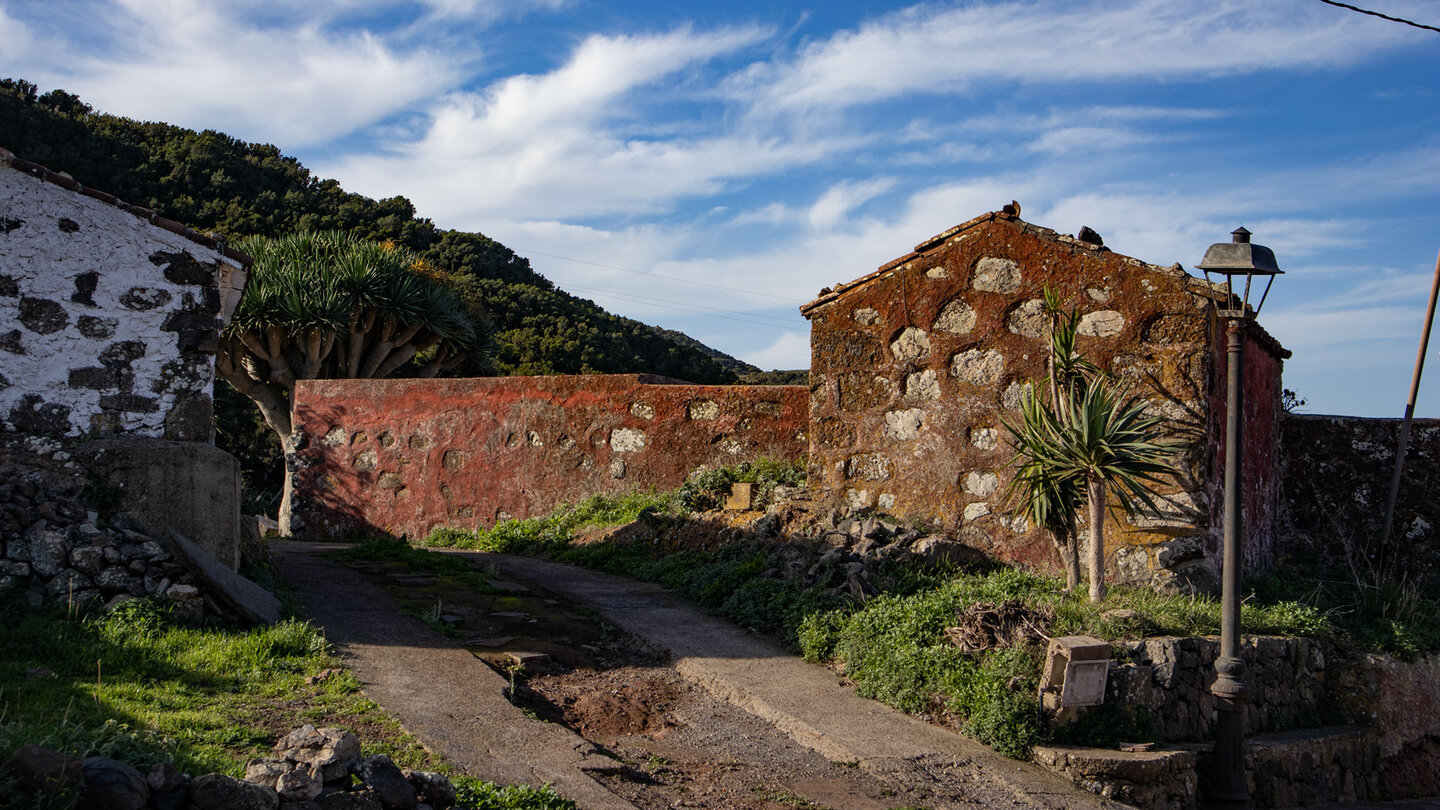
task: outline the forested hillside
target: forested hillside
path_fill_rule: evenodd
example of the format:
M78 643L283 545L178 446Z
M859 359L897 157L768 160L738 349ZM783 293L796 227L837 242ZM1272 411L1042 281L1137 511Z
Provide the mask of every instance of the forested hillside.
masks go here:
M335 180L323 180L272 145L246 143L210 129L202 132L96 112L76 96L59 89L40 94L32 83L5 78L0 81L0 145L29 160L197 229L233 239L249 235L279 236L301 230L343 230L374 239L389 239L415 250L492 322L496 344L495 366L504 374L603 373L656 373L702 383L733 383L738 373L758 370L689 339L680 340L654 327L609 313L590 301L566 293L530 268L529 261L482 234L438 229L429 219L419 218L409 200L399 196L377 201L344 191Z
M528 260L483 234L439 229L401 196L376 201L344 190L336 181L317 178L304 166L272 145L246 143L211 129L202 132L97 112L77 96L58 89L41 94L34 84L21 80L0 78L0 145L18 155L194 228L233 240L249 235L280 236L303 230L342 230L375 240L392 240L421 254L433 276L455 287L475 316L492 326L494 355L486 364L462 365L451 373L461 376L492 368L502 374L652 373L703 383L731 383L757 369L681 335L608 313L591 301L568 294L531 269ZM279 445L250 402L221 381L216 384L217 443L240 458L250 508L259 510L284 478Z

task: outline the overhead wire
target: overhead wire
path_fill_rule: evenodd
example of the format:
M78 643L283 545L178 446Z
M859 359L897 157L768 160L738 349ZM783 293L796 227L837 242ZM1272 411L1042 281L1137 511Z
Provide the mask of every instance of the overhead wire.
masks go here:
M784 322L777 318L761 315L746 317L742 312L674 301L667 299L658 299L605 289L573 284L567 284L565 289L586 291L604 296L681 312L686 312L703 316L732 320L775 329L781 329L798 333L805 333L809 331ZM756 319L768 317L768 321Z
M536 255L629 273L667 281L705 287L800 304L807 303L804 299L795 298L757 291L669 276L613 265L517 247L510 248L518 255Z
M1433 26L1416 22L1406 19L1392 16L1379 12L1362 8L1335 0L1320 0L1320 2L1359 13L1410 26L1417 28L1440 33L1440 27Z

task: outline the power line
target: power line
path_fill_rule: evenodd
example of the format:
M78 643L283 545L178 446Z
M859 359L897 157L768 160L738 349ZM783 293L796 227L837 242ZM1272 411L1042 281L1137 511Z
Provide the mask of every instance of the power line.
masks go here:
M1366 9L1333 0L1319 0L1323 3L1350 10L1359 13L1380 18L1385 20L1399 23L1422 29L1440 33L1440 27L1428 25Z
M806 300L715 284L668 276L612 265L516 247L511 247L512 251L521 255L533 254L561 260L645 276L651 278L724 290L744 294L770 298L787 302L803 304Z
M649 297L630 292L618 292L605 288L598 288L569 284L567 289L582 290L618 297L637 302L654 304L666 308L674 307L728 314L749 319L756 323L763 323L768 321L770 325L785 328L794 327L794 322L780 317L745 311L714 307L669 299Z
M731 310L717 310L699 305L684 304L679 302L657 303L657 299L648 299L608 290L570 285L572 289L586 290L604 296L658 307L702 316L736 321L774 329L780 329L797 333L806 333L808 330L785 324L762 321L744 317Z

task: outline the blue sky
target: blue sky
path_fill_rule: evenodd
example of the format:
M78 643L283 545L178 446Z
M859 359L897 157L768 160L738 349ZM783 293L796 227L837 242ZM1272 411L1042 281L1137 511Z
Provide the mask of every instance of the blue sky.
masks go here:
M319 173L369 196L405 195L440 226L484 232L517 250L557 284L619 313L678 330L766 369L808 364L808 329L796 308L826 286L863 275L936 232L1018 198L1026 220L1069 234L1088 224L1115 250L1151 262L1194 267L1207 247L1243 223L1285 268L1260 319L1291 350L1285 383L1310 401L1305 411L1385 416L1402 413L1440 237L1440 35L1346 11L1314 0L1089 0L902 4L517 0L218 2L202 0L0 0L0 73L75 92L103 111L275 143ZM1440 26L1437 0L1367 0L1372 9ZM1440 343L1417 413L1440 417Z

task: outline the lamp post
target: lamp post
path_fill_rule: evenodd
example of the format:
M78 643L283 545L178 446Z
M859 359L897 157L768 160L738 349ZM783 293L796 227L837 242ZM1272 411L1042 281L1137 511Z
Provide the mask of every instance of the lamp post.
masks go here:
M1216 701L1216 736L1212 761L1212 777L1208 795L1210 802L1226 806L1249 807L1249 796L1244 760L1244 720L1248 691L1244 683L1245 665L1240 652L1240 609L1239 596L1242 553L1241 478L1245 333L1249 322L1256 317L1279 270L1271 249L1250 243L1250 232L1242 227L1232 232L1233 242L1212 244L1198 267L1205 272L1218 318L1226 322L1227 350L1227 386L1222 579L1222 629L1220 654L1216 662L1217 678L1210 690ZM1252 282L1256 275L1265 278L1265 289L1252 311L1249 301ZM1220 285L1210 281L1212 272L1224 277L1223 294ZM1243 290L1236 291L1236 281L1244 277Z

